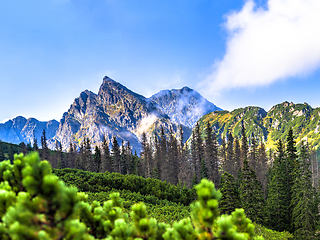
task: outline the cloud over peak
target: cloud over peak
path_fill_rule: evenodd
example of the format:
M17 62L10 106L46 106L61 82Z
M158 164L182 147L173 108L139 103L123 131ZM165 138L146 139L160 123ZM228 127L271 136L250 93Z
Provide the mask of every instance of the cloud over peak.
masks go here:
M210 87L211 91L217 91L223 89L242 87L256 87L270 84L278 80L311 72L320 66L320 29L318 25L320 21L320 0L268 0L267 9L257 7L254 1L248 0L239 12L232 12L226 15L226 21L224 26L228 34L226 45L226 52L223 58L215 63L213 71L205 80L202 84Z

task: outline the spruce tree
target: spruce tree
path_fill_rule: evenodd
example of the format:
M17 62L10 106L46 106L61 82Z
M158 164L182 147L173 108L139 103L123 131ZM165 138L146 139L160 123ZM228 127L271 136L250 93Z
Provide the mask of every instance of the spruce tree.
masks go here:
M234 170L234 153L233 136L231 132L231 130L228 134L227 144L226 151L227 155L226 158L226 162L224 164L224 171L226 171L234 176L236 175L235 171Z
M115 172L120 173L121 166L120 165L120 148L118 142L115 135L114 137L113 135L112 140L112 155L113 159L112 166L112 171Z
M263 142L261 141L258 149L257 164L257 172L256 170L258 181L261 183L264 193L266 192L267 178L268 160L266 153L265 146Z
M3 144L1 140L0 141L0 161L1 163L4 159L5 161L4 151Z
M214 186L219 186L219 177L218 166L219 168L218 161L218 142L217 144L215 133L213 133L212 129L208 121L207 124L205 135L205 162L208 169L208 179L212 181L216 185Z
M246 131L243 120L241 123L241 156L242 162L244 159L248 159L248 143L246 135ZM242 169L242 166L241 167Z
M33 151L38 151L39 149L37 142L37 139L35 135L35 130L33 130Z
M219 189L222 195L222 196L219 202L219 206L221 210L221 213L226 214L230 214L237 208L241 208L241 201L237 183L233 175L230 174L226 172L224 172L221 177L220 185L220 189Z
M41 154L42 159L44 159L48 160L49 156L49 150L47 144L46 132L44 128L42 133L41 140L41 145L42 149Z
M254 133L251 134L250 142L250 144L251 142L250 147L248 155L249 165L253 170L257 172L257 145L256 140L254 134Z
M168 144L168 174L169 172L168 178L168 182L175 185L178 184L178 171L179 167L178 156L178 144L177 140L173 134L173 131L171 127L170 132L170 138Z
M318 204L317 199L315 195L315 190L312 184L312 174L309 168L310 166L310 155L308 150L308 146L303 143L300 150L299 159L295 163L295 167L293 183L292 192L291 206L293 210L292 217L292 224L294 235L294 239L305 239L307 240L316 239L315 234L316 228L318 225L317 218L318 208Z
M286 182L285 182L287 193L286 191L286 196L287 202L291 202L292 198L292 189L294 176L294 169L297 168L297 150L295 144L292 127L290 128L288 132L287 138L286 151L286 162L285 166L286 170L285 172ZM288 222L291 222L293 209L290 205L288 212ZM292 228L288 228L288 231L292 232Z
M103 135L102 146L102 154L101 159L100 172L105 173L103 172L109 171L107 172L112 172L112 160L110 154L109 146L109 142L106 137L107 136Z
M68 156L67 165L68 168L76 168L76 161L77 155L76 148L72 143L71 141L69 144L69 154L66 156Z
M241 173L240 190L240 195L242 206L245 210L246 215L251 218L255 222L261 224L265 224L266 220L265 205L264 197L262 191L261 185L258 181L254 170L250 168L247 160L245 159L243 162L243 168Z
M95 151L93 159L95 168L94 171L95 172L99 172L99 171L101 164L101 152L99 147L97 146L95 146Z
M279 231L289 230L291 223L291 219L288 219L288 216L292 216L289 213L289 207L290 203L287 202L287 193L288 189L286 187L286 178L285 173L286 175L285 160L286 160L285 155L284 148L283 144L281 140L279 140L277 146L276 155L271 174L272 178L269 185L268 189L268 193L267 206L269 217L268 216L269 222L268 224L270 228Z
M160 137L160 162L157 164L160 166L159 173L162 181L167 180L168 178L168 168L167 153L168 155L167 148L167 140L165 135L163 126L161 126L160 133L161 134Z
M236 179L238 174L240 167L241 169L242 164L241 155L240 143L238 137L235 137L234 142L234 162L233 166L234 170L233 169L234 173L234 177L236 177Z

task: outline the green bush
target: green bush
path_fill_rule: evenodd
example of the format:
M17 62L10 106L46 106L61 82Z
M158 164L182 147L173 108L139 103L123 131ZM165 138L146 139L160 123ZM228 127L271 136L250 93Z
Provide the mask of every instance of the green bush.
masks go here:
M58 179L52 172L50 165L47 161L41 161L37 153L32 153L24 157L22 154L15 156L14 164L6 161L0 163L0 211L1 215L0 232L1 239L122 239L218 239L264 239L254 236L254 226L244 213L243 209L238 209L230 215L219 215L218 202L222 194L215 189L213 183L204 179L196 187L198 198L191 206L191 217L173 223L172 227L168 224L159 222L155 219L148 217L145 203L134 204L131 209L130 216L124 212L123 203L119 193L110 193L110 200L104 202L103 207L99 202L95 201L89 204L86 195L77 193L75 188L65 186L64 182Z

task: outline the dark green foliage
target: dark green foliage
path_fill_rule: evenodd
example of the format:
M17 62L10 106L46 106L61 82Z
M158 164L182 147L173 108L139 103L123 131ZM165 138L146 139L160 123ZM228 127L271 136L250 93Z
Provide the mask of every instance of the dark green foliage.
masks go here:
M181 190L176 186L163 182L159 180L150 178L146 179L145 178L133 175L122 175L118 173L95 173L74 169L54 169L53 172L62 180L67 184L75 186L82 192L94 192L109 191L112 189L116 189L120 190L124 189L133 192L138 192L144 195L150 195L155 196L161 199L166 199L170 201L177 202L187 205L191 203L194 199L194 192L190 189L184 188Z
M268 193L267 205L269 217L269 227L275 230L280 231L288 230L290 227L290 219L288 219L289 204L287 200L286 178L285 173L286 169L285 168L285 154L283 145L281 140L279 140L275 159L273 168L270 175L271 179L269 184Z
M243 168L240 177L240 197L242 206L245 210L246 214L256 223L265 224L266 220L265 203L263 193L261 188L261 184L258 181L254 170L250 169L247 160L243 160Z
M101 164L101 152L98 146L95 146L95 152L93 158L94 164L94 168L95 166L94 172L98 172L100 168Z
M308 146L302 144L300 151L299 157L295 163L295 171L293 184L292 188L292 192L291 207L293 209L292 216L292 224L294 235L294 239L307 239L305 240L317 239L315 235L316 228L318 224L317 220L318 202L316 197L315 190L312 185L312 174L309 169L310 165L310 155L308 151Z
M226 172L222 174L220 184L221 188L219 189L222 195L219 204L221 211L221 213L226 214L230 214L237 208L241 208L241 201L237 184L234 177L230 174Z
M218 166L219 168L218 161L218 143L217 143L215 134L214 134L210 125L207 121L207 125L205 137L205 162L208 169L208 179L214 182L215 186L219 186L219 177Z
M120 173L121 169L121 164L120 160L121 160L120 152L120 148L117 140L115 136L113 136L112 141L112 155L113 159L112 164L112 171L115 172Z

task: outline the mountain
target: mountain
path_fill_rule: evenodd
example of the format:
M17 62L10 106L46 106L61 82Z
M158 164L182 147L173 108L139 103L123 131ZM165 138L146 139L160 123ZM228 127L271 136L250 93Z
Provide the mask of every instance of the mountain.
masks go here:
M151 137L155 130L163 126L167 135L172 128L175 133L178 131L178 124L171 121L170 117L164 112L162 107L157 104L152 98L147 98L131 91L124 86L108 77L105 77L97 95L87 90L81 93L79 97L75 99L67 112L63 116L61 120L56 134L54 140L60 141L65 150L69 147L70 142L76 143L78 146L85 137L90 139L93 145L100 144L104 135L111 141L112 136L116 136L120 145L122 141L129 141L134 150L140 151L141 133L146 132L148 137ZM184 126L185 140L189 137L192 129Z
M204 115L214 111L221 111L222 109L217 107L206 99L202 97L199 93L187 87L181 89L163 90L158 93L154 94L150 99L156 102L160 106L162 111L170 117L171 121L188 127L193 128L198 120Z
M317 148L320 146L320 108L313 108L306 103L302 104L297 104L286 102L275 105L267 112L263 109L259 107L253 107L239 108L232 111L231 112L227 111L213 112L205 115L198 121L202 131L205 128L208 121L215 131L220 141L222 137L225 137L227 133L231 131L234 136L240 137L241 133L241 122L245 124L247 138L253 134L260 141L264 141L267 148L275 148L276 144L279 139L285 141L290 127L292 128L298 144L303 140L308 140L309 144Z
M53 138L59 126L59 122L55 120L44 122L39 121L34 118L29 118L27 119L21 116L15 118L4 123L0 124L0 137L1 141L9 142L11 143L18 144L22 142L29 143L33 143L34 135L38 139L40 139L42 134L43 130L45 130L47 139ZM39 140L37 144L40 144Z
M153 139L155 134L160 136L160 130L162 126L166 135L168 136L171 130L177 136L179 127L181 124L184 132L184 140L188 139L191 133L192 128L198 119L210 111L221 110L213 104L209 102L198 93L190 88L185 87L181 89L164 90L148 98L134 92L117 82L105 76L97 94L87 90L83 91L74 101L63 115L59 123L55 120L48 122L41 122L35 119L26 119L22 117L18 117L3 124L0 124L0 139L12 143L29 142L33 143L33 130L35 130L35 137L40 140L43 129L47 131L48 146L53 149L56 147L56 141L60 142L65 151L69 148L70 143L74 143L79 147L84 138L89 138L93 147L101 143L104 135L106 136L111 144L112 137L116 136L119 144L129 141L134 150L140 153L142 133L146 133L148 139Z

